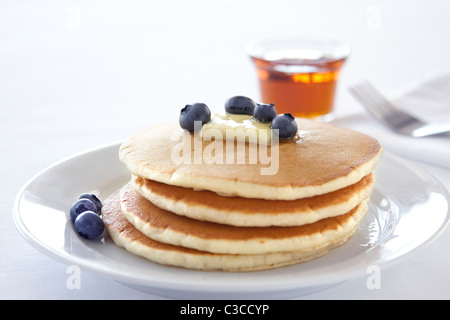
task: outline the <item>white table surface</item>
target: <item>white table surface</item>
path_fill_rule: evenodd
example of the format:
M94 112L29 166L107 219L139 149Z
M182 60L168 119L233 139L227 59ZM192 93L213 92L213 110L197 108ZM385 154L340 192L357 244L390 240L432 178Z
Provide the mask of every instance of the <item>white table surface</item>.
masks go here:
M0 170L2 181L0 189L0 299L162 299L126 287L107 278L82 270L80 289L68 289L67 266L40 253L26 242L16 230L12 218L13 201L21 186L36 173L60 159L89 148L124 139L141 128L177 117L180 108L188 102L202 101L219 111L228 97L241 94L257 98L259 94L253 66L243 50L246 43L255 38L267 35L285 34L342 39L352 46L352 54L343 71L336 102L336 118L364 111L345 89L350 84L366 76L388 94L398 91L410 80L432 70L449 69L450 43L450 2L442 0L418 1L323 1L254 0L240 1L6 1L0 2ZM358 278L321 292L298 298L303 299L450 299L450 230L447 229L437 240L411 257L381 271L381 289L369 289L366 284L367 277ZM450 170L418 163L446 186L450 190Z

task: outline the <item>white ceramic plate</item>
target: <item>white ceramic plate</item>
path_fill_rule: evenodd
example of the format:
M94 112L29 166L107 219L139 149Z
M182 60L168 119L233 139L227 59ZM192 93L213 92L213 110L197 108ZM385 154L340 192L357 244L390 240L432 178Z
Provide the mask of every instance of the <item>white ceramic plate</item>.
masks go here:
M445 188L434 178L421 169L394 155L385 153L376 170L376 183L370 204L369 213L355 234L347 243L318 259L301 264L267 271L235 273L196 271L160 265L134 255L116 246L107 235L103 240L93 241L85 240L77 235L68 216L69 209L80 193L93 192L102 200L129 181L130 175L118 159L119 143L85 152L61 161L40 173L29 181L17 195L14 211L14 220L19 231L31 244L44 253L69 265L73 265L111 278L126 285L158 295L167 297L192 299L199 298L232 298L264 298L268 299L298 296L324 289L352 278L367 275L373 268L399 261L410 253L430 242L443 231L449 220L449 195Z

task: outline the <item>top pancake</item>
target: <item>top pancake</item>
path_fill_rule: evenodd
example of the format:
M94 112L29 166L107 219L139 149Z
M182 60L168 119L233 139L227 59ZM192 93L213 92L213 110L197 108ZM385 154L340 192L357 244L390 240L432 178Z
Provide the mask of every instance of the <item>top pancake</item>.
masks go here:
M249 156L255 145L247 143L234 142L234 161L228 161L226 151L226 141L221 141L223 153L219 153L217 148L212 151L217 145L218 141L203 141L195 134L188 135L184 145L182 141L183 131L176 121L148 128L136 134L121 145L119 157L133 175L175 186L208 190L223 194L243 197L279 200L290 200L314 196L337 190L355 183L371 172L375 167L382 152L382 148L376 139L354 131L307 119L296 119L299 129L296 137L289 141L280 141L277 156L275 148L266 159L259 156L255 164ZM187 144L191 148L187 149L191 156L185 158L189 161L179 161L180 149ZM263 174L263 169L276 168L275 174ZM205 164L207 154L214 155L214 162ZM237 163L241 156L245 163Z

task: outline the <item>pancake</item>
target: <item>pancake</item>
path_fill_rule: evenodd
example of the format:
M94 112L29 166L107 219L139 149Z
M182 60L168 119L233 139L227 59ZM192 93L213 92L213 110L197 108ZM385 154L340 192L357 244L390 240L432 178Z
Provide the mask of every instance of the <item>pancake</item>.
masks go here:
M132 185L128 184L122 188L120 193L121 203L121 212L132 225L146 236L156 241L214 253L237 254L260 254L276 252L319 250L341 243L350 237L356 229L359 223L367 213L368 207L368 198L355 208L345 214L334 217L323 219L314 223L301 226L289 227L238 227L196 220L167 211L156 206L133 190Z
M263 157L260 145L256 145L259 151L257 159L252 158L250 154L255 155L255 144L234 142L230 145L227 141L203 141L194 134L184 134L177 121L148 128L134 135L120 146L119 158L133 175L171 185L189 188L202 189L235 196L276 200L291 200L323 194L344 188L359 181L374 169L382 153L382 148L376 139L355 131L308 119L296 119L299 129L295 138L291 141L281 141ZM214 155L214 160L206 165L207 154ZM233 147L233 153L219 151L230 150L226 146ZM178 157L182 152L183 158Z
M254 199L238 197L224 197L210 191L198 191L188 188L173 186L135 176L131 180L134 190L157 206L168 211L194 219L237 226L296 226L313 223L322 219L344 214L356 207L360 202L371 194L374 182L373 174L371 173L356 183L342 189L322 195L289 201L279 200Z
M119 246L134 254L160 264L200 270L215 270L235 272L240 271L252 271L276 268L310 260L321 256L334 247L343 243L335 243L328 247L306 252L295 252L275 253L255 255L244 255L216 254L163 243L155 241L147 237L140 232L124 218L121 212L119 193L118 191L105 200L102 210L102 216L105 223L106 230L114 242Z

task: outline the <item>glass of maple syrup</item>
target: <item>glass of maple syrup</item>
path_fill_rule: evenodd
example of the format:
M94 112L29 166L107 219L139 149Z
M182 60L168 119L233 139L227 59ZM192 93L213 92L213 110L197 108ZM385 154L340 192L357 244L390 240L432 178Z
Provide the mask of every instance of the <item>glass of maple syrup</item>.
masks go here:
M341 68L351 51L348 46L340 42L330 40L279 38L278 39L258 41L250 43L246 48L256 67L259 81L262 103L274 103L278 113L291 113L294 117L318 118L324 121L331 120L336 89Z

